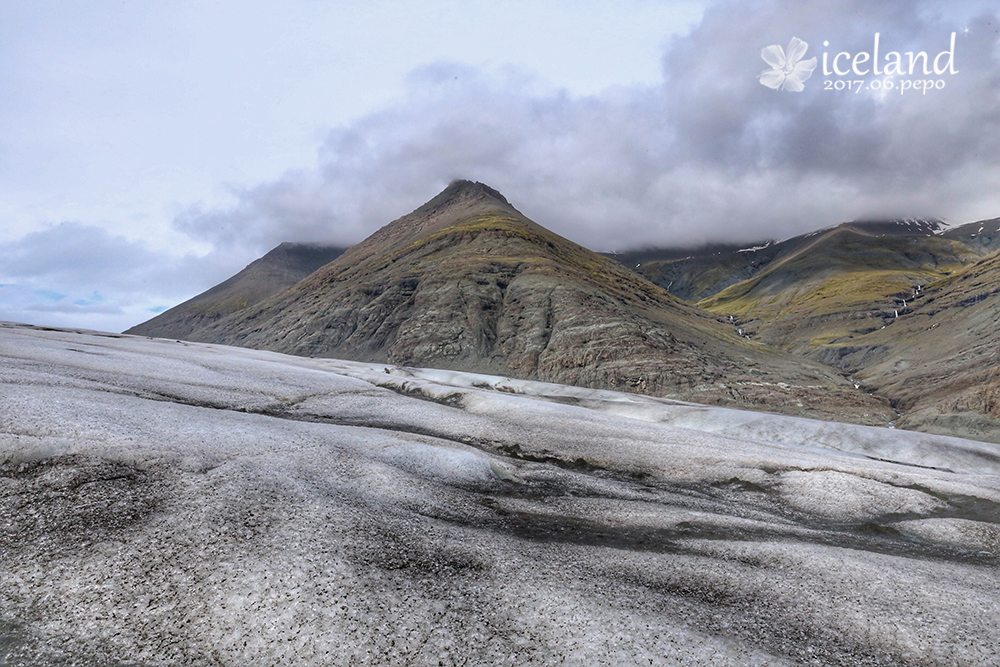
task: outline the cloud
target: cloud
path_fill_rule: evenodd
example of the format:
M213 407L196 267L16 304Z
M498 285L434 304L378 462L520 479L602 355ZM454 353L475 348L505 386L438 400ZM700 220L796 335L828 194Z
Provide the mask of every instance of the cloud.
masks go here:
M723 2L709 9L693 32L670 41L663 58L664 80L661 86L610 89L595 96L575 97L516 71L478 69L454 63L434 63L412 72L405 97L389 107L331 131L321 147L317 169L289 172L279 180L236 193L240 203L230 210L194 211L176 221L181 230L219 244L251 244L263 250L285 239L353 243L431 197L454 177L482 180L501 190L525 213L566 236L597 249L653 244L682 245L714 240L750 240L798 233L845 220L876 215L927 215L959 220L1000 215L1000 199L993 185L1000 168L1000 74L997 52L997 16L985 12L963 24L943 14L944 4L843 0L831 3ZM959 32L955 58L960 73L946 76L946 89L906 95L826 90L821 63L802 93L777 92L760 85L755 77L768 67L759 54L768 44L787 44L793 35L809 43L808 57L831 53L871 51L875 32L879 32L883 51L927 51L931 57L948 48L951 32Z
M211 257L177 256L152 250L144 243L111 234L101 227L68 222L29 234L15 241L0 245L0 319L61 326L81 325L120 330L148 318L149 311L165 304L173 305L201 290L207 284L220 281L242 267L237 259L214 253Z

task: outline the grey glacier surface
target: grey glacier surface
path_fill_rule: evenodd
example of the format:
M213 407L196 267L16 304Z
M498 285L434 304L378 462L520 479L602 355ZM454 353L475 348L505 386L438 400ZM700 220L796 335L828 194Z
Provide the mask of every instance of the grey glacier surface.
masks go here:
M1000 446L949 438L720 409L629 395L450 372L305 358L205 344L0 323L0 665L1000 665Z

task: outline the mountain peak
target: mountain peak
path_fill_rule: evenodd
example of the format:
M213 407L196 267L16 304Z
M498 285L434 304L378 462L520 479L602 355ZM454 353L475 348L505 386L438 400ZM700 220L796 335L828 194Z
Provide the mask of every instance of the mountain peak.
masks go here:
M481 182L461 179L452 180L442 193L451 191L464 193L473 196L488 196L500 200L504 203L509 203L506 199L500 192Z
M512 208L507 199L498 191L483 183L460 179L455 179L437 195L413 212L413 214L420 214L429 215L456 205L475 203L495 203L507 208Z
M511 205L501 193L483 183L464 180L454 180L444 190L412 212L385 225L364 241L348 250L343 259L344 263L359 264L363 258L381 254L391 249L405 246L427 235L432 234L464 220L483 215L500 214L510 218L527 221L527 219Z

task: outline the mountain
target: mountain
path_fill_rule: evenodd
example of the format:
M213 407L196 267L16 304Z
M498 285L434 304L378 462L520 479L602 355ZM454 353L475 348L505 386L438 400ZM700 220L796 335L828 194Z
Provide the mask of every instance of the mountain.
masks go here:
M769 349L747 339L718 317L683 302L620 264L557 235L523 216L498 192L481 183L455 181L425 205L391 223L290 288L191 331L186 338L316 357L331 357L490 373L590 387L619 389L686 400L749 407L817 417L884 424L895 416L886 403L858 390L834 369ZM148 335L159 335L154 326L141 325Z
M637 250L602 254L619 262L681 299L692 302L714 294L728 286L751 277L759 267L772 260L778 248L770 240L750 249L737 244L709 244L693 248L649 248ZM769 248L772 250L757 254Z
M679 250L643 251L650 261L634 269L709 311L726 317L754 340L842 369L864 388L889 401L900 416L894 422L899 427L1000 442L1000 372L997 367L1000 273L1000 218L946 229L939 221L914 220L854 222L776 243L764 241L751 248L732 249L677 257Z
M739 282L750 279L772 263L814 246L817 239L837 230L848 230L872 239L903 237L926 238L940 235L964 243L981 223L975 223L946 232L944 224L937 220L906 219L885 221L856 221L802 235L781 241L770 239L747 244L711 244L693 248L652 248L607 254L683 300L694 302L710 297ZM970 252L976 254L986 254L987 244L993 241L994 236L982 235ZM996 243L1000 247L1000 234L996 234Z
M982 254L986 254L1000 250L1000 218L993 219L970 223L949 229L941 235L947 238L958 241Z
M797 248L799 239L778 243L766 241L747 248L737 245L721 246L709 246L688 250L653 249L631 253L619 253L614 258L630 266L638 273L679 298L692 302L711 296L732 285L750 278L775 259Z
M292 286L320 267L341 255L345 248L310 244L284 242L224 282L153 318L126 331L130 334L184 339L221 318L244 309Z
M962 271L985 254L1000 248L1000 221L986 221L949 229L937 220L910 219L886 221L856 221L781 241L763 241L746 248L714 246L696 250L654 249L616 255L618 261L630 261L641 254L649 261L636 263L634 270L679 297L726 318L757 340L792 352L807 353L820 346L848 341L881 328L904 311L917 289Z
M1000 442L1000 277L1000 252L994 252L951 276L926 286L907 305L897 318L889 319L885 327L852 341L846 341L815 350L811 356L852 373L868 387L887 397L903 415L898 422L900 427Z
M912 234L883 232L884 225L845 224L809 237L800 237L748 279L734 284L697 303L715 313L733 316L764 342L793 351L807 351L818 346L849 339L879 329L903 310L918 288L951 275L978 257L973 251L959 242L921 231Z

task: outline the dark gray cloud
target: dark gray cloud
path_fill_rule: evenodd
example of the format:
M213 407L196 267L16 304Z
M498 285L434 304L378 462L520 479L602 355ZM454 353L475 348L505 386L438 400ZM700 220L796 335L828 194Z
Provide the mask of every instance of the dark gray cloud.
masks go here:
M239 205L227 211L192 211L177 221L179 229L219 244L244 244L262 251L285 239L352 243L420 204L457 176L481 180L498 188L528 216L596 250L650 244L692 244L712 239L745 240L786 235L869 215L926 215L961 220L1000 214L1000 199L993 186L1000 171L1000 79L996 14L958 15L944 3L838 1L826 3L776 2L721 2L708 10L697 29L668 43L663 59L664 81L659 87L611 89L592 97L573 97L515 71L488 72L448 62L425 66L411 74L407 96L390 107L330 132L320 151L316 170L289 172L280 180L238 193ZM877 96L825 89L821 63L802 93L777 92L760 85L755 77L768 67L759 51L769 44L786 45L793 35L809 42L808 56L872 50L874 33L879 32L883 51L927 51L931 57L948 48L951 32L958 32L955 59L959 74L945 76L946 90Z

